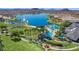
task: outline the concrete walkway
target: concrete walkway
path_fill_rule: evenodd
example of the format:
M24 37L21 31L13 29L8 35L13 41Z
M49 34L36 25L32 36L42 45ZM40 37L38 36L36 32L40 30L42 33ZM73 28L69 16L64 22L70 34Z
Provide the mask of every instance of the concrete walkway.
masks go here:
M75 46L77 47L66 49L62 49L52 48L53 50L60 51L71 51L76 49L79 48L79 46Z
M79 45L79 43L71 42L74 44L78 45L78 46L74 47L75 48L63 49L59 49L54 47L50 48L56 51L71 51L76 49L79 48ZM27 41L30 41L23 38L20 39L23 41L29 42Z

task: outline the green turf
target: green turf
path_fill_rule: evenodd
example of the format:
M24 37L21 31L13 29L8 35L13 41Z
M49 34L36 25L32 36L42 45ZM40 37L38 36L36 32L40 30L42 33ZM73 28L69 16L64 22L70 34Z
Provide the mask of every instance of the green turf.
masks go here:
M11 38L4 35L0 36L2 37L4 47L4 51L39 51L43 50L40 46L36 44L23 41L15 42L10 39Z
M65 41L59 42L58 42L51 40L46 40L47 43L52 45L53 46L60 45L61 44L62 45L64 49L72 48L76 47L76 45L72 43L66 42L67 41L63 42Z
M6 34L2 34L1 37L3 45L4 45L3 50L6 51L43 51L42 47L40 45L32 43L31 41L30 43L28 39L27 38L28 41L21 41L23 40L16 42L12 41L10 37L5 35ZM26 30L26 32L24 31L25 29L26 28L22 27L22 25L19 27L13 28L17 25L8 25L10 24L7 25L0 22L0 26L7 26L13 29L8 29L8 32L19 31L23 31L25 33L22 35L27 36L32 35L32 40L36 39L39 33L36 31L30 30ZM75 47L75 45L71 43L65 42L55 42L52 40L53 41L49 40L47 43L51 44L52 46L56 45L61 44L63 45L63 49L64 47L65 49ZM77 49L74 50L79 50L79 48ZM1 27L0 30L1 32Z

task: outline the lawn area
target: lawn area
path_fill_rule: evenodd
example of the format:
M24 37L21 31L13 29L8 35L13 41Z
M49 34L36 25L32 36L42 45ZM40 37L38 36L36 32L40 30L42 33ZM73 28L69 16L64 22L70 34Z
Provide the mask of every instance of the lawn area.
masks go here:
M70 43L65 41L61 42L57 42L53 40L49 40L51 41L45 41L49 44L51 44L51 46L62 45L62 48L60 49L66 49L73 48L77 46L76 44Z
M33 40L31 41L35 41L36 38L37 40L38 34L41 32L36 28L32 28L25 26L23 25L25 24L19 24L21 25L15 24L5 24L2 22L0 22L0 26L1 38L2 42L4 46L3 47L3 51L43 51L44 50L43 47L42 48L40 44L37 44L32 42L28 39L26 38L29 37ZM76 45L72 43L66 42L68 41L64 41L58 42L54 41L54 38L53 40L49 40L45 41L45 43L51 45L53 47L55 47L59 45L60 46L62 47L59 49L67 49L75 47ZM12 40L10 40L14 38L16 40L14 37L17 37L26 39L26 41L21 40L16 42L15 42ZM5 28L5 31L7 31L7 33L2 33L2 30L4 30L4 28L1 27L5 27L8 29L6 30ZM6 34L8 34L9 33L8 37ZM77 49L74 50L79 50L79 48ZM59 21L54 21L57 22ZM51 50L52 51L53 51L53 49ZM13 34L15 35L12 35ZM50 50L49 50L49 51L50 51Z
M75 49L71 51L79 51L79 48Z
M4 35L1 36L1 37L3 41L4 49L4 51L39 51L43 50L40 46L36 44L23 41L15 42L10 39L11 38Z
M4 46L3 49L5 51L42 51L43 50L40 45L30 42L28 42L29 40L27 38L28 41L23 41L21 40L17 42L12 41L10 36L6 36L6 34L1 34L1 39ZM10 33L14 31L23 31L25 34L26 32L24 32L24 29L21 24L20 26L19 24L20 27L16 27L17 25L11 24L5 24L2 22L0 22L0 26L7 26L13 29L8 29L8 33L9 31ZM28 34L29 34L28 30L27 33ZM1 32L1 27L0 30ZM14 28L15 26L16 28ZM26 36L27 36L27 35L26 34Z

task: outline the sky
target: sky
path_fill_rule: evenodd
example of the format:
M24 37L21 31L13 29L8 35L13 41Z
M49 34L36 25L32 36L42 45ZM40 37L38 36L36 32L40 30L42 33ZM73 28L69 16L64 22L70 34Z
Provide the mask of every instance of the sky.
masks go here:
M79 0L0 0L0 8L19 8L17 7L22 8L33 8L31 7L37 8L79 8ZM78 10L79 10L79 9L76 9Z
M79 10L79 1L77 0L0 0L0 8L45 8L43 9L52 8L56 8L54 9L59 10L63 8L68 8L70 10Z

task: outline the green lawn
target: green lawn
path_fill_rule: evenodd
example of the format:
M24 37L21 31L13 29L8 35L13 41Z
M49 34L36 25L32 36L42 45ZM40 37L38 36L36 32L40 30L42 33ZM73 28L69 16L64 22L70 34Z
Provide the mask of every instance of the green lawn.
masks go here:
M34 44L36 43L29 42L29 40L27 38L28 41L21 41L23 40L16 42L12 41L10 36L6 36L5 34L2 34L1 37L2 42L4 46L3 49L5 51L43 51L43 48L38 44ZM31 39L32 37L32 40L36 39L36 38L39 33L39 32L31 30L32 31L26 30L26 32L24 31L25 29L26 28L22 27L22 25L19 27L13 28L17 25L10 25L8 24L7 26L11 28L13 29L8 29L8 32L19 31L23 31L25 33L22 35L27 36L29 36L31 34L32 35ZM58 43L60 42L55 42L52 40L53 41L50 40L48 41L47 42L47 43L52 45L52 46L56 45L61 44L64 46L62 47L66 49L70 48L75 47L75 45L71 43L66 42L62 42ZM7 24L0 23L0 26L6 26L6 25ZM74 50L79 50L79 48L77 49ZM0 30L1 32L1 27ZM30 32L31 32L32 33L30 33Z
M2 40L3 45L5 46L3 48L4 51L42 51L43 50L40 45L25 41L23 41L22 40L18 42L15 42L11 40L11 38L9 36L7 36L4 34L1 35L1 40ZM8 27L12 27L13 29L9 29L8 32L17 31L18 30L18 31L24 30L24 28L22 27L19 28L19 27L13 28L14 27L18 25L11 25L11 24L9 25L9 24L4 24L3 22L0 22L0 26L8 26ZM28 41L30 41L27 39ZM22 26L22 25L19 25ZM0 28L1 29L1 28ZM0 30L1 31L1 30ZM28 34L28 33L27 34Z
M4 49L4 51L39 51L43 50L40 46L36 44L23 41L15 42L10 39L11 38L4 35L1 36L1 37L3 41Z
M76 44L70 43L66 41L58 42L52 40L48 41L49 40L45 41L49 44L51 44L53 46L58 45L62 45L63 46L62 49L67 49L76 47Z

